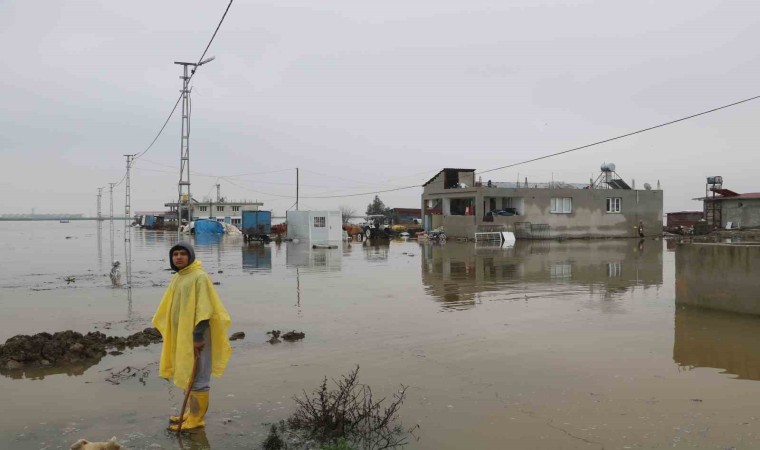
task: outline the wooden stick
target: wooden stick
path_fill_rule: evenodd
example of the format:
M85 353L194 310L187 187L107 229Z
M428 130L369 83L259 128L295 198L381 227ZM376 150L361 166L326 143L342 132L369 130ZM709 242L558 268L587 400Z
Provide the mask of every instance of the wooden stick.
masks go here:
M177 432L178 436L180 434L184 420L184 415L189 398L197 373L197 366L199 355L199 349L194 347L194 359L191 379L188 385L187 389L182 406L181 411L179 418Z

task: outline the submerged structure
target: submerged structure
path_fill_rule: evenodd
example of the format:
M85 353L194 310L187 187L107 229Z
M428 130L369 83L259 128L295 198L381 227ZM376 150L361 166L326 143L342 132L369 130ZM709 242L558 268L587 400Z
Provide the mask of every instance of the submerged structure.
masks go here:
M472 239L479 232L512 231L518 239L596 238L656 236L662 235L663 215L663 191L644 183L644 189L638 190L624 180L616 173L614 164L604 164L598 177L586 183L557 183L508 182L476 181L475 169L445 168L424 184L421 201L424 230L444 227L447 236Z

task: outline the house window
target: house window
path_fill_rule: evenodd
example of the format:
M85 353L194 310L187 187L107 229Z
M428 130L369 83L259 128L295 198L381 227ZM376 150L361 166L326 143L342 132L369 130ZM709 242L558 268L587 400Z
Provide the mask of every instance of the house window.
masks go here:
M233 212L239 212L240 208L240 206L233 206L231 207Z
M607 198L606 201L606 212L609 213L619 213L621 212L621 208L622 200L621 198Z
M552 213L564 214L568 214L572 213L572 198L551 198L550 211Z
M314 226L315 228L319 228L326 227L326 217L322 216L318 217L314 217Z
M217 207L217 212L223 212L224 210L224 206L217 206L216 209Z
M206 206L200 206L199 208L200 212L206 212L208 207Z

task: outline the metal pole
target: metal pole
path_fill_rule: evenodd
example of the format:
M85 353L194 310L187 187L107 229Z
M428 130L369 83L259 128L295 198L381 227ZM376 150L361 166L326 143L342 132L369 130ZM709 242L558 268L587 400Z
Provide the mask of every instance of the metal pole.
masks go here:
M114 228L113 199L113 189L116 183L109 183L110 193L110 253L110 258L111 264L114 260Z
M102 217L101 204L103 187L99 187L98 189L97 200L97 220L99 224L102 220Z
M197 63L175 61L174 63L183 66L183 74L180 78L183 84L181 92L182 96L182 130L180 152L180 178L178 184L178 201L177 206L178 236L181 236L180 230L183 209L187 209L187 216L188 224L192 221L193 215L193 207L191 191L190 174L190 148L189 144L190 134L190 122L191 108L189 82L192 76L198 67L215 59L211 57ZM188 70L191 65L192 67L190 73ZM186 194L182 195L186 188ZM183 201L187 203L184 206Z
M125 187L126 191L125 198L125 222L124 220L125 228L125 261L126 273L127 287L131 289L131 228L130 224L131 216L131 188L130 171L132 162L132 158L136 155L124 155L126 158L127 169L126 176L126 183Z
M299 168L296 168L296 211L300 210L299 209Z
M190 194L189 165L189 126L190 122L189 113L189 91L188 87L190 78L188 71L188 66L195 64L175 62L175 64L180 64L183 66L182 85L182 105L181 128L180 163L180 176L178 184L178 201L177 208L178 236L180 236L183 214L183 210L187 209L188 213L188 225L192 219L190 208L191 203ZM186 206L183 202L187 202Z

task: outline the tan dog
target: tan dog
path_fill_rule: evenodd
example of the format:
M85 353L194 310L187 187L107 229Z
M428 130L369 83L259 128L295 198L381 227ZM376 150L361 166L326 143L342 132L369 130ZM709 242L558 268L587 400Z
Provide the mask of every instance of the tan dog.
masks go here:
M81 439L75 443L69 448L72 450L126 450L124 447L117 443L116 437L112 437L109 441L105 442L90 442L84 439Z

